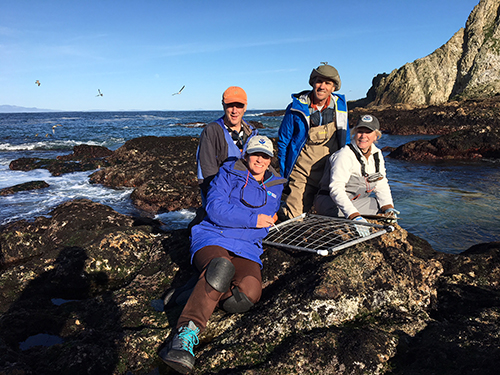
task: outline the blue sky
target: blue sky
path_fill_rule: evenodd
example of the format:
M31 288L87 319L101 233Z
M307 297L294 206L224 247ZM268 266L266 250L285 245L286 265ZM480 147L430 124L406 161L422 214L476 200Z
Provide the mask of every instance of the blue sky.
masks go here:
M176 110L221 109L221 94L228 86L237 85L245 89L249 99L248 109L283 109L290 101L290 95L308 88L308 78L312 69L324 61L338 68L342 82L341 92L350 100L364 98L376 74L390 71L431 53L449 40L460 27L464 27L470 13L480 0L435 0L407 1L395 0L305 1L287 0L219 1L171 0L111 1L52 1L0 0L0 104L70 111L109 110ZM171 96L184 85L186 89L179 95ZM104 94L98 98L98 88Z

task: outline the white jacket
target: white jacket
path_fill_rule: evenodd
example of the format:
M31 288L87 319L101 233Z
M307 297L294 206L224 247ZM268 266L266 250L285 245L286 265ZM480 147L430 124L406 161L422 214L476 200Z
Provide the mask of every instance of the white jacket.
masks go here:
M350 200L358 195L362 198L374 193L380 207L389 206L393 206L392 195L386 175L384 159L381 151L372 143L369 159L363 155L354 142L353 145L362 156L365 166L366 173L371 174L376 172L375 161L373 155L379 152L379 172L383 175L383 179L371 183L367 182L365 177L361 174L361 165L353 151L347 145L329 157L329 167L330 168L328 189L330 196L334 202L341 210L347 218L358 211ZM325 186L320 187L325 189Z

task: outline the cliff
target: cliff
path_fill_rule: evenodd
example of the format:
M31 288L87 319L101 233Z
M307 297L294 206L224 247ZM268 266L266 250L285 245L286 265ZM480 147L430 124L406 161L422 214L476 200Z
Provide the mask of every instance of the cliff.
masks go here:
M470 14L465 27L457 31L449 41L429 55L406 64L398 69L393 70L390 74L379 74L374 80L366 98L350 103L350 109L359 106L376 106L403 103L414 105L434 105L441 104L453 99L476 99L490 97L500 93L500 33L499 15L500 11L500 0L481 0Z

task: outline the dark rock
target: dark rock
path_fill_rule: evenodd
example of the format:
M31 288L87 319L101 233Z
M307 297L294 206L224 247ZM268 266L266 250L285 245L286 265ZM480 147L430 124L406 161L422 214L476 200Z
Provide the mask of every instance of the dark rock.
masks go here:
M12 170L28 171L41 168L49 170L53 176L58 176L65 173L79 172L97 169L108 165L104 158L107 156L112 155L112 151L106 148L99 146L80 145L74 147L74 152L71 154L63 156L58 156L57 160L36 158L22 158L14 160L10 163L9 168Z
M143 210L153 213L176 210L182 208L199 207L201 203L196 172L195 154L199 139L188 137L158 137L150 136L138 138L128 141L107 159L109 166L101 169L90 176L90 183L98 183L113 188L132 187L136 188L131 195L134 205Z
M394 369L390 374L441 374L445 375L464 374L497 374L500 363L500 339L498 335L500 316L500 242L476 245L458 255L440 254L436 257L443 264L444 270L437 287L437 308L431 312L428 325L414 336L401 337L397 356L391 361Z
M500 128L496 128L492 129L489 125L485 127L459 131L430 140L421 140L410 142L398 147L388 155L388 157L405 160L424 160L447 159L468 159L487 158L496 159L500 158Z
M284 116L284 115L286 111L284 110L278 110L276 111L268 112L261 115L264 116L275 117Z
M371 114L379 119L382 132L387 134L402 135L424 134L431 135L442 135L461 130L470 130L484 128L488 126L494 129L500 128L500 95L491 98L480 100L454 101L441 105L423 106L419 107L406 104L365 108L360 107L349 110L349 121L352 128L363 114Z
M260 122L251 120L246 122L250 123L255 129L261 129L266 127Z
M16 192L34 190L41 189L51 186L44 181L29 181L31 182L24 183L1 189L0 192L0 196L10 195L16 193Z
M61 156L57 156L57 160L77 160L94 159L105 158L112 155L114 152L105 147L101 146L87 145L83 144L81 145L74 146L72 154Z
M479 369L485 373L498 366L498 330L500 254L498 243L473 248L462 256L436 253L427 242L396 226L396 230L371 241L364 242L327 257L266 246L263 258L263 294L260 302L247 313L232 315L216 310L195 351L197 359L195 374L267 373L282 374L324 373L341 374L430 374L450 374L460 366L472 373ZM182 308L174 308L164 313L153 305L169 286L181 285L192 275L189 263L189 231L161 232L159 223L153 220L139 220L116 213L108 207L86 200L76 200L59 205L48 217L40 217L31 223L19 221L0 228L0 245L2 264L0 275L0 363L4 364L0 373L51 374L111 374L167 372L166 368L157 358L157 352L174 327ZM51 334L62 339L62 343L22 350L18 344L39 333Z

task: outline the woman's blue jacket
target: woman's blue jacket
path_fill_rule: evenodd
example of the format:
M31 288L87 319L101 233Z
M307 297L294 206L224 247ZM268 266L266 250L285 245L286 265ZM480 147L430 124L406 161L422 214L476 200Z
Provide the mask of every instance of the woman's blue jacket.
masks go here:
M286 181L271 166L266 172L263 185L259 184L248 170L243 159L223 164L217 175L211 183L208 195L206 208L207 216L200 224L193 226L191 233L191 260L197 250L210 245L217 245L222 247L238 256L257 262L262 266L260 258L262 251L262 239L268 234L269 228L256 228L258 214L274 215L279 209L283 185Z

